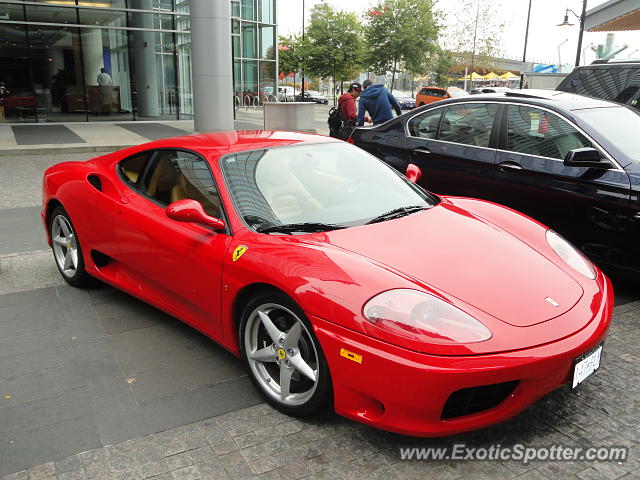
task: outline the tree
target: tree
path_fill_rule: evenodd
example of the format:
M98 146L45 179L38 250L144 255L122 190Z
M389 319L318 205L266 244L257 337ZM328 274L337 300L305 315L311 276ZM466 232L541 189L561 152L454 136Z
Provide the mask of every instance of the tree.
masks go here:
M445 88L449 86L449 78L451 74L449 71L454 64L454 60L452 52L447 50L439 49L436 60L435 64L434 73L435 74L434 83L438 86Z
M367 44L369 48L366 61L373 71L381 74L392 71L391 91L394 87L396 74L402 66L413 74L424 73L428 68L430 57L437 49L437 39L439 27L434 14L432 0L382 0L366 14L368 18L365 33Z
M469 68L471 72L476 68L492 68L492 58L501 55L502 34L505 24L498 21L499 17L494 13L500 9L501 0L459 0L458 5L458 11L452 13L455 20L449 23L443 41L444 46L455 54L458 63Z
M293 35L285 37L281 36L279 39L278 49L279 53L279 69L285 76L289 74L298 72L301 68L304 60L303 55L304 54L300 37Z
M332 77L335 85L336 78L342 80L354 78L358 73L362 64L364 45L362 37L360 24L355 14L333 9L329 4L322 3L314 6L311 15L309 27L306 32L305 41L303 46L305 70L311 74L321 77Z

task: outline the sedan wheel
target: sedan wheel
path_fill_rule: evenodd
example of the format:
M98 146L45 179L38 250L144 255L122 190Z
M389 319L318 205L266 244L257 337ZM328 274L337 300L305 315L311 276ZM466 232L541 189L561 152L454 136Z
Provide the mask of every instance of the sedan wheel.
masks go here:
M75 230L67 213L63 208L57 207L53 212L51 216L50 229L50 234L52 242L52 248L57 267L65 281L75 286L81 286L87 284L91 278L86 273L79 242Z
M307 319L297 306L282 294L275 292L268 298L255 299L244 311L241 332L241 341L244 355L252 380L273 406L288 414L296 416L307 416L318 410L327 400L330 390L330 382L328 369L318 342Z

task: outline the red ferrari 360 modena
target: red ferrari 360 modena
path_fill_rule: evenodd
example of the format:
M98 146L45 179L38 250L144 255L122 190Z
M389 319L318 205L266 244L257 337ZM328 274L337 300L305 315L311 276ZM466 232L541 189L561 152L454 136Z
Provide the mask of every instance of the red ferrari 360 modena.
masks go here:
M295 416L306 416L329 404L339 414L382 429L417 436L447 435L491 425L517 414L545 394L567 383L574 389L598 368L613 307L612 285L602 272L555 232L517 212L485 201L433 195L414 184L420 170L410 164L406 178L356 146L317 135L266 131L228 132L165 139L80 162L65 162L48 169L44 176L42 218L57 266L67 283L80 287L93 276L187 322L244 360L254 385L275 408Z

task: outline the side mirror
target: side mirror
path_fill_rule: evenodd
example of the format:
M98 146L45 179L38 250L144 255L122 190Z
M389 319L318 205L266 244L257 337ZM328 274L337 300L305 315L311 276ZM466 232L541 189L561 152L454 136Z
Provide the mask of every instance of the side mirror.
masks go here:
M596 149L589 147L579 148L571 150L567 153L563 162L565 166L581 167L607 169L612 167L611 163L605 159L602 158L600 154Z
M222 220L208 216L205 212L201 204L195 200L189 199L184 199L171 203L165 210L167 217L179 222L194 223L210 227L217 231L225 228L225 224Z
M415 183L418 181L422 174L421 170L417 165L410 163L407 167L406 172L406 176L410 182Z

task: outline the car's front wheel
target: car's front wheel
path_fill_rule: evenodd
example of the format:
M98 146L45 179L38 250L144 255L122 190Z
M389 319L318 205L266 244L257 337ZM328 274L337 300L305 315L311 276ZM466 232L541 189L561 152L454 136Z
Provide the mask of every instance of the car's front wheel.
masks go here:
M242 311L240 326L240 341L244 360L248 368L252 382L260 390L271 405L286 414L298 417L308 416L316 412L326 405L331 396L331 381L326 361L319 343L308 320L301 309L289 297L278 291L268 291L260 294L250 301Z
M53 211L50 217L49 231L52 242L52 250L57 267L65 281L74 286L85 286L91 283L91 277L86 273L85 266L79 240L70 218L66 211L61 206L57 206Z

